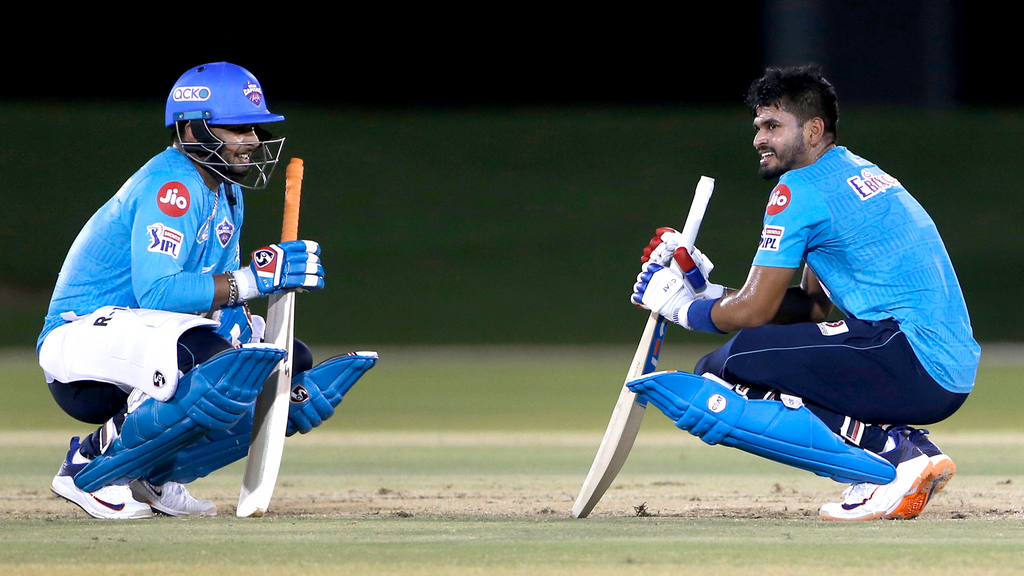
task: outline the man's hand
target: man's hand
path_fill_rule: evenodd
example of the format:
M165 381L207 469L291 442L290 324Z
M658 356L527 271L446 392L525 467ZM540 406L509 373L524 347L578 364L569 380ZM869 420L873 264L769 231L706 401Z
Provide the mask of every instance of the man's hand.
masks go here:
M670 266L673 254L681 246L682 234L669 227L662 227L657 229L656 234L645 248L641 261L644 263L652 261L663 266ZM709 278L711 272L714 268L713 262L694 246L689 253L693 261L705 279Z
M708 281L710 273L714 268L714 263L695 247L689 253L681 246L682 234L669 227L662 227L657 229L656 234L645 249L641 261L645 263L654 263L666 267L670 267L675 271L686 278L697 297L714 299L722 297L725 292L724 286L712 283Z
M631 302L640 307L657 313L678 324L679 320L680 310L684 309L696 296L693 290L685 279L673 269L665 267L650 260L643 265L634 285Z
M227 339L236 349L243 344L262 342L266 324L264 319L260 316L251 314L247 305L243 303L216 311L212 319L219 321L221 325L214 331Z
M233 273L238 286L239 300L247 300L257 297L267 296L280 291L290 289L318 290L324 287L324 270L319 257L320 245L314 241L297 240L267 246L253 252L251 265Z

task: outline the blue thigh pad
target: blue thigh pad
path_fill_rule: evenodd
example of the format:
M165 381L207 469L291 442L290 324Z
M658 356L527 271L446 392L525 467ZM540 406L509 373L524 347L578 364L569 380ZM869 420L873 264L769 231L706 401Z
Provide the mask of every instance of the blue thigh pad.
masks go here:
M895 478L895 468L884 459L868 451L847 444L804 406L791 408L775 400L748 400L733 390L713 380L685 372L660 372L629 381L628 388L645 398L675 422L676 426L691 433L711 445L719 443L845 483L866 482L886 485Z
M97 457L75 477L75 485L89 493L110 484L122 484L140 477L172 458L180 451L200 440L212 430L226 430L232 428L252 410L256 397L273 369L286 354L285 350L264 345L256 345L226 351L201 364L182 377L173 397L165 403L149 398L127 415L120 433L103 455Z

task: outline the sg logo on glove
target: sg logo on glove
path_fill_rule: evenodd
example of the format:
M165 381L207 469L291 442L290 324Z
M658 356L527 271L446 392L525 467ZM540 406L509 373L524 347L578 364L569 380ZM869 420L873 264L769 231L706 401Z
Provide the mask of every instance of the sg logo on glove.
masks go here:
M253 252L253 261L260 272L273 272L274 261L276 256L275 252L269 249L261 249Z

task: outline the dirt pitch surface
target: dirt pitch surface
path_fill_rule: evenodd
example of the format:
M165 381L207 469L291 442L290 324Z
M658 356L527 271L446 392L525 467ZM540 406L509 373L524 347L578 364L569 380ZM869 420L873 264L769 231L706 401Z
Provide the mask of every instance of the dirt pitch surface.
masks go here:
M469 519L567 516L601 436L590 433L513 433L331 432L292 441L269 516L283 518L463 517ZM686 434L660 433L641 435L626 466L590 518L637 516L692 518L805 518L816 516L820 504L839 498L843 485L766 462L731 449L705 446ZM977 469L977 455L1005 450L1019 455L1024 434L968 434L944 436L944 448L953 455L964 454L957 475L945 491L935 497L920 519L1024 518L1024 478L1017 474L994 475ZM83 511L50 493L47 483L58 465L67 436L56 432L14 433L1 433L3 445L30 461L20 474L6 469L0 492L0 518L12 519L85 517ZM240 463L191 485L194 495L215 501L222 517L233 517L241 472Z

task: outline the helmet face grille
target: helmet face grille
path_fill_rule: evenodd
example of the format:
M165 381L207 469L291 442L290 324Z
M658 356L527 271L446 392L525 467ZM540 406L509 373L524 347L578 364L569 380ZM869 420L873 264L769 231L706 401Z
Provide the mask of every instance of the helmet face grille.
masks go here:
M254 130L259 139L254 147L241 156L232 153L233 162L225 157L231 147L237 147L241 145L228 143L218 138L210 129L205 120L189 121L195 142L185 142L183 136L184 122L176 124L178 145L193 161L214 173L224 181L250 189L261 189L266 187L280 156L285 138L273 138L268 132L257 127Z

